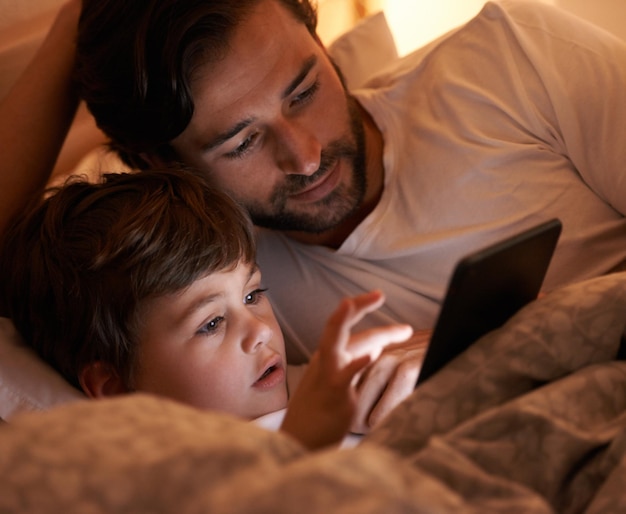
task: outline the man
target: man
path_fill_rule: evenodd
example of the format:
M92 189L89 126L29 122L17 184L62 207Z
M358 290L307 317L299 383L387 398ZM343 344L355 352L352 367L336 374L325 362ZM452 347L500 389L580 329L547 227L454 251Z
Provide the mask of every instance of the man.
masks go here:
M315 21L308 1L253 0L226 7L229 2L152 2L130 8L113 1L86 2L79 42L78 76L82 81L82 94L115 147L129 163L142 168L161 161L179 160L208 172L215 182L246 206L258 225L272 229L261 240L261 262L294 358L304 358L323 327L319 321L335 303L331 299L378 286L386 291L389 299L382 317L406 320L423 327L431 326L454 263L465 253L547 218L560 217L564 225L562 240L545 285L550 288L619 268L626 259L624 140L626 46L597 29L546 5L490 4L466 26L406 58L354 96L348 95L315 32ZM304 317L294 299L304 291L317 307ZM216 33L223 12L230 11L230 25Z
M431 326L454 264L463 254L549 217L560 217L565 229L546 283L547 289L623 267L626 257L624 138L626 51L625 44L555 9L539 4L488 4L472 22L402 60L352 97L346 93L315 32L315 20L307 1L289 0L124 2L85 0L78 44L77 76L81 92L98 121L126 162L139 167L179 160L208 172L215 182L247 207L262 230L259 259L293 360L304 359L319 336L324 320L338 297L376 288L384 290L388 299L375 322L404 319L419 328ZM306 294L308 310L302 314L297 297ZM414 380L410 373L401 390Z

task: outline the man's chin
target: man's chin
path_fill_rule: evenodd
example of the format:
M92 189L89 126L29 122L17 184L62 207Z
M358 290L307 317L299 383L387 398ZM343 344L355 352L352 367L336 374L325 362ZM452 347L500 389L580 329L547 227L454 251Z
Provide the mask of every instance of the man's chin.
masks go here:
M279 214L271 216L262 216L251 211L252 219L256 225L274 230L288 232L301 232L313 234L319 234L336 229L345 220L349 218L358 206L358 200L335 193L332 198L326 200L299 212L285 210Z
M254 222L257 226L273 230L284 232L301 232L313 234L320 234L333 229L339 224L341 220L321 220L317 217L299 216L286 216L288 217L268 218L255 218Z

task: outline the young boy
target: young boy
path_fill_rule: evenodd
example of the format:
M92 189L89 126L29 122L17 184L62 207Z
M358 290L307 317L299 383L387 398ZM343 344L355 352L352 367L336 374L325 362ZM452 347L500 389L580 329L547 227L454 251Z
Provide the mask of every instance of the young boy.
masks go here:
M261 274L255 263L255 235L248 217L231 199L211 187L203 177L186 170L162 171L105 175L101 183L72 180L32 208L6 231L0 259L5 310L28 343L72 384L94 398L136 391L150 392L205 409L217 409L251 420L286 407L289 398L283 337L261 283ZM387 344L406 340L413 332L407 325L393 325L351 335L350 328L384 301L381 293L376 292L345 300L328 323L321 342L291 400L281 427L312 449L340 441L350 427L358 401L358 376ZM306 308L306 294L303 290L303 308Z

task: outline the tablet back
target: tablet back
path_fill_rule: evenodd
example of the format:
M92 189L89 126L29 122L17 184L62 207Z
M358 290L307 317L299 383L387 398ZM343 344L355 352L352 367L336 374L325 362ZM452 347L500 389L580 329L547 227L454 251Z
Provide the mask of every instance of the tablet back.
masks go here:
M431 376L444 365L463 351L484 334L499 327L523 306L537 297L561 231L561 222L555 218L514 236L467 255L457 265L450 281L417 382L419 384Z

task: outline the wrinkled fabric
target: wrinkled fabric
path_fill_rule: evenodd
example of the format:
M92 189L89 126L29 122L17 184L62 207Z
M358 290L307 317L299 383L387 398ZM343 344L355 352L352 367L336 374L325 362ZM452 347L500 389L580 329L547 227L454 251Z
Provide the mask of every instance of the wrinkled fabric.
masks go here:
M24 414L0 427L0 512L204 512L237 513L261 512L466 513L603 513L624 510L626 497L626 362L616 359L626 327L626 274L620 273L588 281L554 292L524 308L500 329L486 336L424 383L356 448L311 453L284 434L265 430L224 414L206 412L141 394L96 401L80 401L45 412Z

